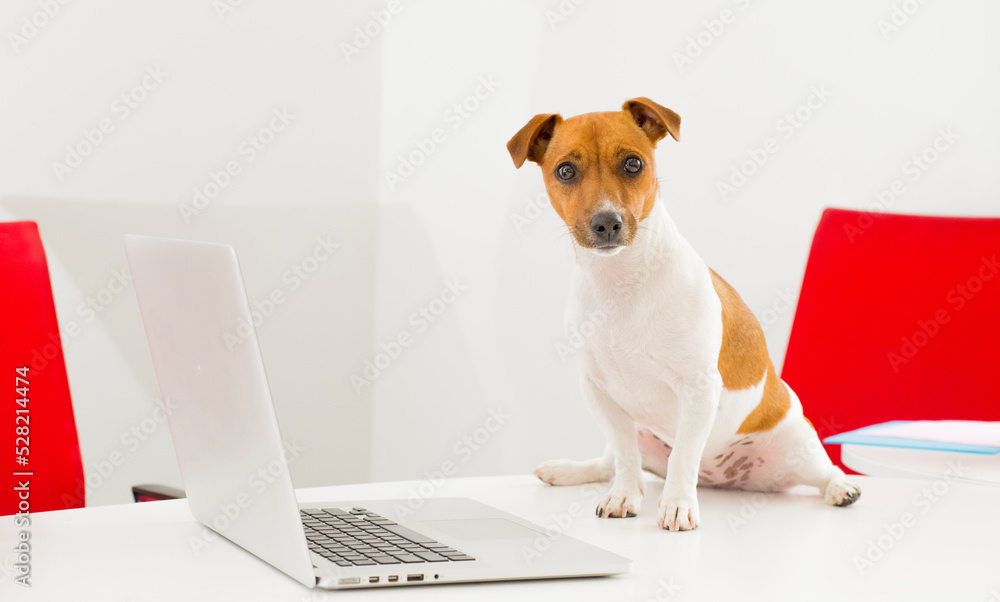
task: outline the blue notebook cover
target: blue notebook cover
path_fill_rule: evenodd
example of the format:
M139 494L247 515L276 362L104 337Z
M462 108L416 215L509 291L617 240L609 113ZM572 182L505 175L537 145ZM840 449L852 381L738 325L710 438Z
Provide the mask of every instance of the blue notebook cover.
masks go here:
M995 454L1000 453L1000 447L987 446L919 439L879 436L878 430L885 427L905 424L913 421L891 421L827 437L823 442L829 444L851 444L944 451L950 451L983 454Z

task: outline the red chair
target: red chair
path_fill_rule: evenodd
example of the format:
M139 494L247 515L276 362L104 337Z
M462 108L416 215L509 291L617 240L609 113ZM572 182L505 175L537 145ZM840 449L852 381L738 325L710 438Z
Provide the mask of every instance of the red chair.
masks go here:
M0 473L0 515L13 514L24 509L33 512L82 507L85 503L85 485L79 445L46 259L36 224L32 222L0 223L0 345L0 382L5 383L0 395L5 411L0 436L3 468Z
M798 393L808 417L822 437L894 419L957 419L1000 420L1000 395L996 386L1000 357L1000 218L956 218L877 214L828 208L823 214L813 240L781 376ZM839 445L826 446L831 458L841 467Z
M6 382L6 389L0 391L6 424L0 430L0 444L4 451L0 475L0 515L14 514L20 511L36 512L84 507L86 488L79 444L46 258L35 222L0 223L0 373L0 382ZM156 484L132 487L133 497L138 502L184 497L184 491Z

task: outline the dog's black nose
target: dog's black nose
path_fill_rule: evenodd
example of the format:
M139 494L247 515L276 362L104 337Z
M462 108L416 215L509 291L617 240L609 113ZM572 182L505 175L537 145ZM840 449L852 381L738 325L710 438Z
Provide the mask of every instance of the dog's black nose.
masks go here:
M621 216L615 212L605 211L595 215L590 222L590 226L599 241L611 243L615 243L619 237L623 226L623 222Z

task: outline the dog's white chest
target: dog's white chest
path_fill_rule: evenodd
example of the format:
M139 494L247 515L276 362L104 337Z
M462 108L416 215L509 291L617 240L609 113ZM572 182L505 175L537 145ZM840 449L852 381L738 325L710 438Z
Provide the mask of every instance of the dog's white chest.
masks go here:
M665 358L672 355L670 349L680 336L666 323L651 323L643 304L637 306L598 302L596 295L584 295L582 299L590 299L570 308L567 317L567 328L572 336L579 336L582 341L580 352L580 369L612 398L616 400L637 422L657 426L657 432L671 431L676 417L676 397L670 383L676 380L677 374Z
M666 215L650 215L652 222L643 243L612 262L583 261L578 265L567 309L567 336L580 342L580 369L637 422L648 426L660 434L672 437L677 421L677 391L690 376L705 372L705 367L717 364L722 332L720 300L712 287L709 270L703 261L673 228Z

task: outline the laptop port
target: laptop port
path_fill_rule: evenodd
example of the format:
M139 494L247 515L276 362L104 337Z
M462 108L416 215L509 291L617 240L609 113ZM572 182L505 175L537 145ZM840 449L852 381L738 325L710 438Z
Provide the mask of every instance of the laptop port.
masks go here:
M422 574L408 574L407 576L407 580L408 582L419 581L423 581L424 579L424 575Z
M387 581L390 582L397 582L399 579L400 578L396 575L391 575L387 577Z
M372 576L370 577L369 578L369 583L378 583L380 579L380 577L378 576Z
M350 577L348 578L341 578L337 581L339 585L345 585L360 584L360 577Z

